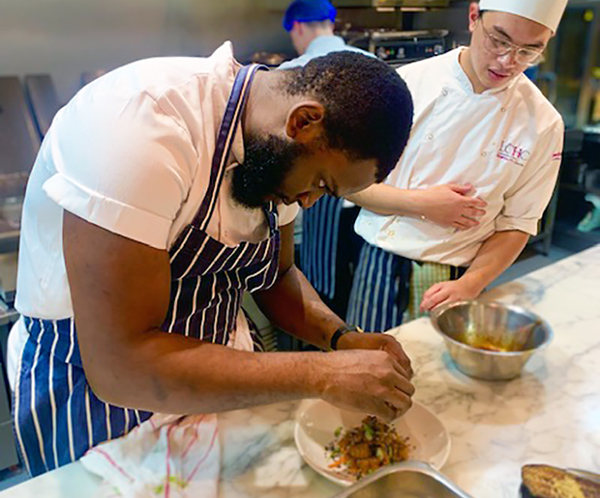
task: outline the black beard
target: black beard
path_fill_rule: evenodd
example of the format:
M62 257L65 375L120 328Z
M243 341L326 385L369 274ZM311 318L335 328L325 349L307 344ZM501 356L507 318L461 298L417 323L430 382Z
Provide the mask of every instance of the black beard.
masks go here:
M303 146L270 134L267 138L250 136L245 139L244 163L234 168L232 180L232 195L234 200L245 207L253 209L262 207L266 205L268 197L280 193L285 178L294 165L298 157L305 151Z

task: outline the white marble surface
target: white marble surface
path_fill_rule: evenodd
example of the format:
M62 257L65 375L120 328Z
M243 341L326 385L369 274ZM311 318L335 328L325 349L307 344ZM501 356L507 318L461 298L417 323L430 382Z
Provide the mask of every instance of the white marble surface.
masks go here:
M522 377L509 382L476 381L462 374L451 364L442 341L425 318L391 331L403 344L415 367L416 398L435 412L449 429L452 440L452 453L442 472L475 498L514 498L518 496L521 466L527 463L543 463L600 472L600 245L486 293L483 298L517 304L537 313L548 321L556 335L547 350L531 358ZM220 498L329 498L342 490L303 464L293 442L295 402L229 413L222 417L220 434L224 449ZM98 481L77 463L0 493L1 498L92 496Z

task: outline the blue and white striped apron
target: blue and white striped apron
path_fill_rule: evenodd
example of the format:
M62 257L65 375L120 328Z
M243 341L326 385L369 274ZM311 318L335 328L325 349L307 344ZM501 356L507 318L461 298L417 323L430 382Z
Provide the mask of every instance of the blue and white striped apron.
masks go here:
M313 206L302 213L302 240L300 248L300 268L309 281L318 292L330 299L334 298L336 279L336 260L337 254L340 216L343 208L343 199L338 199L328 195L323 195Z
M170 251L171 279L170 306L162 329L169 333L175 333L218 344L226 345L234 328L244 292L268 288L276 281L279 249L279 234L276 207L271 203L265 211L269 226L269 237L257 244L244 242L234 247L227 246L209 236L205 231L215 207L235 132L238 126L253 76L259 66L241 68L236 78L219 132L207 193L192 223L184 229ZM13 409L15 433L24 462L29 472L35 476L79 459L90 448L102 442L122 436L150 417L153 413L113 406L102 401L90 389L81 360L73 318L51 320L23 317L29 336L24 348L18 372Z
M327 305L340 316L345 316L352 282L352 278L363 241L354 231L354 223L359 212L359 207L347 208L343 206L344 200L326 195L318 200L313 206L302 213L302 236L299 251L299 267Z
M367 331L382 332L398 326L402 324L404 314L408 307L411 290L411 277L413 270L413 264L422 264L413 260L391 253L366 242L362 247L352 285L346 317L346 322L359 326ZM449 267L450 280L455 280L464 274L467 268Z

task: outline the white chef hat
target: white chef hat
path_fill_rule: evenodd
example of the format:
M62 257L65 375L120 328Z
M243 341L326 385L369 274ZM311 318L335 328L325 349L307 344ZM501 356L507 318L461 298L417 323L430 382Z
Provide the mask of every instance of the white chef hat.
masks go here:
M489 10L505 12L517 15L532 20L541 24L556 32L562 16L569 0L480 0L479 8L483 11Z

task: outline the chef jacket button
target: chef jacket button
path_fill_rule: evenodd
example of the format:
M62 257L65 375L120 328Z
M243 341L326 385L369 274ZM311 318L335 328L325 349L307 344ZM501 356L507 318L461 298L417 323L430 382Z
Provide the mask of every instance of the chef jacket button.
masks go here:
M502 111L503 113L507 111L506 107L502 107L501 109L501 113Z
M433 138L433 134L428 134L426 138L430 141L433 140L434 136Z
M486 157L487 156L487 152L483 151L481 154L482 157Z

